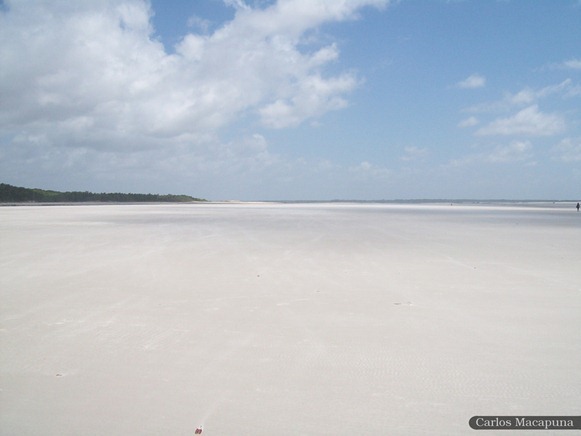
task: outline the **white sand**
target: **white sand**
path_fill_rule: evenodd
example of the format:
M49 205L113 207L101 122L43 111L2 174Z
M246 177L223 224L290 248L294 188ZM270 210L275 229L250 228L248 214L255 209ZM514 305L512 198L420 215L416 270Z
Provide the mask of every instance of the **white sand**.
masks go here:
M581 405L581 215L571 207L508 207L420 205L272 204L197 205L29 206L0 208L0 300L1 306L0 435L192 435L199 424L204 424L204 435L448 435L472 433L467 422L472 415L580 415Z

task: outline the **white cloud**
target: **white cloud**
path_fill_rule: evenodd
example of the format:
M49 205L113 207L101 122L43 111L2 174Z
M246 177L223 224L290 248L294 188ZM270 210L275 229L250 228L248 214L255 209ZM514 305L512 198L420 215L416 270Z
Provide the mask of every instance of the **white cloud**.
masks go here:
M576 88L571 79L567 79L555 85L550 85L536 90L528 87L523 89L515 94L509 94L505 96L505 101L512 105L529 105L541 99L554 95L573 96Z
M226 5L234 8L238 10L247 10L251 8L242 0L223 0Z
M581 95L581 86L574 83L572 79L568 78L558 83L540 88L525 87L516 93L506 93L500 100L478 104L465 109L464 112L478 113L495 112L511 110L514 106L529 106L538 103L540 100L552 97L558 97L562 99L574 98Z
M498 119L479 129L476 133L479 135L517 135L540 136L549 136L560 133L565 130L565 121L560 115L554 114L547 114L540 112L537 105L531 105L510 117Z
M472 116L468 118L461 121L458 125L458 127L464 128L468 127L472 127L477 125L479 124L479 120L476 117Z
M367 161L362 161L360 164L353 166L348 169L350 173L354 175L360 179L385 179L391 176L391 172L389 169L372 164Z
M492 152L485 156L485 161L496 163L502 163L526 160L531 157L532 146L529 141L514 141L507 145L497 146Z
M407 146L403 148L405 153L401 158L401 160L406 161L415 161L423 159L428 155L428 150L425 148L414 146Z
M466 156L452 160L449 165L452 167L460 167L477 164L502 164L527 161L527 164L535 164L531 160L533 156L533 147L530 141L513 141L508 144L501 144L497 145L491 150L483 152L470 154Z
M566 61L563 63L564 67L565 67L570 69L581 70L581 59L571 59L567 61Z
M264 185L264 179L282 181L296 172L308 174L307 166L271 153L264 135L248 133L249 126L280 128L315 121L326 113L348 106L348 96L362 81L355 73L327 68L340 57L339 47L327 38L322 42L312 36L321 24L357 19L360 7L384 7L389 0L296 0L231 2L237 9L234 19L217 27L200 17L190 17L191 30L169 54L155 37L148 0L25 1L6 0L0 14L0 174L13 183L69 189L114 190L140 191L147 189L170 192L177 186L187 186L194 195L252 192L267 197L270 188ZM337 181L360 177L347 168L333 169ZM377 169L366 174L379 174Z
M357 83L357 79L347 74L340 77L325 80L318 76L313 76L296 85L296 89L293 89L292 97L279 99L273 103L260 109L259 112L264 123L268 126L278 128L296 126L306 119L319 116L328 111L344 108L348 102L340 95L353 89Z
M547 68L552 69L556 69L577 70L581 70L581 59L573 58L572 58L563 62L549 65Z
M198 29L203 33L207 33L210 28L211 24L211 22L196 15L193 15L188 18L187 22L187 26L190 28Z
M486 84L486 79L484 76L477 74L472 74L467 78L457 83L457 87L464 89L472 89L484 87Z
M257 114L265 125L273 127L293 126L346 106L346 95L361 83L353 73L325 74L325 67L339 57L337 45L318 46L302 44L304 34L327 22L355 19L359 8L366 6L385 6L388 0L353 0L329 1L281 0L263 9L255 9L240 0L228 2L237 9L235 18L210 34L189 34L177 45L175 54L166 53L162 44L154 39L149 4L144 0L86 0L80 3L61 0L46 2L22 2L11 0L0 14L0 55L3 64L0 73L0 126L5 136L20 132L28 135L45 134L53 144L101 149L139 149L183 145L184 141L208 136L245 116ZM207 31L206 20L193 17L189 23Z
M553 147L552 151L554 155L556 160L569 163L573 162L577 162L581 161L581 137L576 138L564 138L560 143Z

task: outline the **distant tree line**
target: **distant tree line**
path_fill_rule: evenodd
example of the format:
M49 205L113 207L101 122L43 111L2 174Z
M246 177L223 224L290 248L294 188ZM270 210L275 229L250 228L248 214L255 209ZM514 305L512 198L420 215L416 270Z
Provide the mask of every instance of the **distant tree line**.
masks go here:
M0 183L0 202L7 203L34 202L179 202L206 201L203 199L196 198L186 195L171 195L120 193L98 193L74 191L70 192L63 192L50 190L34 189L13 186L8 184Z

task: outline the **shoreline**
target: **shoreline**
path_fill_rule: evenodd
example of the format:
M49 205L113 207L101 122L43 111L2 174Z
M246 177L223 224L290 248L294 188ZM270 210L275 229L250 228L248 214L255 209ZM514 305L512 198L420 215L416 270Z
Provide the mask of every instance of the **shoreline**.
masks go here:
M341 204L379 205L381 204L390 205L460 205L465 206L469 205L498 206L523 206L554 207L570 205L575 206L578 200L468 200L435 200L425 199L418 200L412 199L410 200L214 200L171 202L101 202L97 201L77 202L0 202L0 207L5 206L40 206L85 205L188 205L197 204L201 205L208 204L284 204L294 205L309 204L318 205Z

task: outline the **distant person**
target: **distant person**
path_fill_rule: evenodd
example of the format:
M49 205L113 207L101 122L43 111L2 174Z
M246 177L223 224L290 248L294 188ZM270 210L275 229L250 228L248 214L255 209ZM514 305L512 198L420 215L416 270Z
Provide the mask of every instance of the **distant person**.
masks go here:
M580 203L578 202L576 206L577 212L579 212L580 208Z

